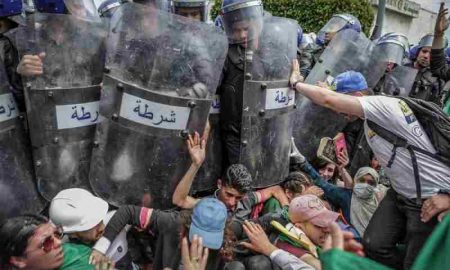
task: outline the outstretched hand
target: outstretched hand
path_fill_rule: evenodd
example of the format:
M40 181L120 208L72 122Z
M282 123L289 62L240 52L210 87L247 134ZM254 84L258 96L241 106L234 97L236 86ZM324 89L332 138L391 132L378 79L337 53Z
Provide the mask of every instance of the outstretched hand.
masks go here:
M181 251L182 255L183 269L188 270L202 270L206 269L207 262L208 258L208 248L203 248L202 242L202 238L198 237L195 235L193 239L190 247L189 248L187 237L184 237L182 240Z
M292 66L292 70L290 78L290 84L293 88L296 82L302 82L304 81L304 77L301 75L300 70L300 65L297 59L294 59L293 62Z
M250 242L241 242L241 245L248 249L264 255L268 256L277 249L269 240L266 234L260 225L247 220L243 225L243 229L248 238L249 238Z
M189 135L187 141L187 145L192 162L197 166L201 166L205 159L206 151L206 141L205 139L201 139L199 133L195 132L194 137L191 136L193 135Z
M448 29L450 22L449 24L448 13L448 9L446 8L444 3L441 3L441 4L436 22L435 29L435 35L438 36L443 36L445 31Z

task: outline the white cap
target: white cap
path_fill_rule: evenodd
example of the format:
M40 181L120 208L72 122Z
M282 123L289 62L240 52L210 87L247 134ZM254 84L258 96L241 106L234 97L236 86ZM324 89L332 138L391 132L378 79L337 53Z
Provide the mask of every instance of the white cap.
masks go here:
M108 206L107 202L98 197L95 196L86 190L78 188L74 188L70 189L67 189L60 192L52 199L49 212L51 222L58 226L62 226L64 233L83 232L92 229L101 222L105 218L108 211Z

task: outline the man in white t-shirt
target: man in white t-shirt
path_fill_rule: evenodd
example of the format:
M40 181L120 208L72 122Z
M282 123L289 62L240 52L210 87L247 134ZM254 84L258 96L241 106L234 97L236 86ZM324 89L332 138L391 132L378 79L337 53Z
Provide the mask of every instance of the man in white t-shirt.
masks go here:
M393 145L382 138L368 127L367 119L397 135L407 139L410 144L432 153L436 152L430 140L411 110L405 102L397 98L384 96L363 96L356 94L368 89L364 78L360 73L352 71L339 75L340 80L334 83L341 84L339 89L347 89L344 94L331 91L329 89L302 83L302 79L298 72L299 68L298 63L294 62L293 72L291 76L291 83L296 90L317 104L350 117L358 117L365 120L365 135L370 147L391 180L392 187L389 191L372 218L364 236L365 253L372 259L397 269L409 269L413 263L416 256L437 223L437 217L446 213L450 208L450 168L444 164L425 155L416 152L420 179L423 205L417 203L416 186L411 157L408 151L403 148L398 148L395 160L390 168L386 167L392 155ZM404 240L406 241L406 254L403 258L396 250L396 245Z

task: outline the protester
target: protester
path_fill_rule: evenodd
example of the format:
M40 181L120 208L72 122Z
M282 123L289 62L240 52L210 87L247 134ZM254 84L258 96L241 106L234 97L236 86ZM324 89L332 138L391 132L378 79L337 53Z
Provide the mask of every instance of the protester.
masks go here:
M367 254L372 258L385 264L398 268L404 267L409 269L421 247L437 223L436 216L425 223L420 220L421 204L417 204L421 198L430 199L437 194L439 190L448 190L450 186L450 168L435 158L430 158L429 155L419 153L415 154L418 169L414 169L411 165L412 159L409 152L405 149L397 148L395 160L388 165L390 159L392 161L393 145L378 135L369 127L367 122L375 123L379 126L390 127L391 132L405 137L409 144L435 154L436 150L432 143L411 109L404 101L396 98L383 96L357 97L334 92L324 88L302 83L298 63L295 61L291 81L292 85L300 94L304 95L318 105L327 107L337 112L365 119L365 133L370 147L391 180L392 187L373 216L365 232L364 242ZM409 236L406 240L406 253L405 257L400 256L395 253L396 244L403 240L405 233ZM414 189L413 178L420 179L419 189Z
M180 240L180 236L188 236L191 242L198 237L202 237L204 247L210 248L208 265L209 269L221 269L218 267L224 267L225 262L233 260L233 252L230 245L233 243L233 237L226 226L227 215L227 211L224 204L218 200L213 198L206 198L199 201L192 211L179 212L175 211L163 211L149 208L134 206L123 206L119 208L106 227L104 235L95 245L91 260L94 262L103 261L105 255L113 240L126 225L130 225L135 226L155 236L156 240L153 267L156 269L170 268L177 269L181 259L178 250Z
M100 198L96 197L86 190L77 188L62 190L52 199L49 210L50 221L57 226L61 227L64 234L70 239L65 245L74 250L88 250L86 247L90 250L95 243L103 236L105 224L116 211L108 212L108 203ZM132 261L128 249L126 235L128 228L125 228L112 243L106 254L109 259L115 263L116 267L129 270L133 269Z
M431 53L431 62L430 66L432 74L447 82L450 80L450 69L447 60L445 52L444 54L445 31L448 29L449 23L447 16L448 16L448 10L443 3L441 5L436 23L434 36ZM450 116L450 91L448 91L443 93L442 101L443 107L445 112Z
M63 231L51 223L46 217L38 215L24 215L6 220L0 227L0 268L5 270L12 269L40 269L44 270L65 269L94 269L93 265L89 264L88 259L91 252L91 248L76 249L69 245L62 244ZM101 269L110 270L114 269L114 264L102 262L98 265Z
M288 213L290 222L284 226L287 228L312 246L309 250L292 245L292 243L281 236L276 242L276 246L291 253L316 269L321 269L320 262L317 258L314 246L323 246L330 233L328 226L338 218L339 214L328 210L323 203L317 196L311 195L305 195L296 198L290 202Z
M299 196L308 194L315 195L321 198L324 194L323 190L313 184L311 180L308 176L303 173L299 172L291 172L284 181L281 186L284 191L289 202L290 202L295 198ZM282 205L280 203L276 198L272 197L264 203L264 206L262 210L261 215L269 213L274 213L282 209ZM252 218L256 218L260 215L255 216L252 212Z
M214 192L214 197L221 201L225 204L230 215L237 212L244 214L238 209L251 209L251 206L242 205L241 201L245 196L249 204L254 205L258 203L263 202L272 197L277 198L284 206L289 203L287 198L280 186L275 186L254 192L250 192L252 181L252 177L246 168L240 164L235 164L228 167L222 179L217 180L218 191ZM196 173L202 164L205 158L206 141L200 137L197 132L194 137L190 136L187 142L189 151L191 157L192 163L188 171L178 184L172 196L174 204L184 209L192 209L199 200L188 195L195 177Z

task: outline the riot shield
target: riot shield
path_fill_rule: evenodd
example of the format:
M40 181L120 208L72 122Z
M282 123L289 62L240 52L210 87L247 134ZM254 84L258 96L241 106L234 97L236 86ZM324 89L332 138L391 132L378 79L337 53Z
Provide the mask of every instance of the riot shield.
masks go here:
M397 66L389 73L385 75L384 85L382 87L382 92L387 95L408 97L413 87L418 70L416 69L404 66Z
M89 189L88 176L96 124L101 119L99 113L100 85L102 79L104 59L104 43L107 32L101 23L80 19L69 15L47 14L35 14L28 17L28 25L18 33L19 41L19 50L22 55L27 54L41 55L44 67L43 74L38 76L28 77L25 89L25 94L31 141L33 148L33 154L34 164L39 191L47 200L51 200L60 190L75 187Z
M4 218L20 215L26 213L31 213L38 214L44 209L44 201L39 195L37 191L32 164L31 148L28 136L25 131L24 126L24 118L21 114L12 94L10 88L3 63L0 56L0 203L1 207L0 212L0 221Z
M369 88L374 87L383 75L386 68L387 63L381 60L380 54L383 53L376 48L372 42L363 35L351 30L344 30L337 33L335 37L330 43L309 75L306 79L306 83L315 84L320 81L332 85L335 77L339 74L346 71L353 70L360 72L365 76ZM314 158L321 138L326 137L334 137L347 123L344 117L326 108L315 105L308 99L304 97L300 97L297 102L297 108L295 114L295 121L293 133L297 147L309 158Z
M126 3L117 10L111 20L111 27L108 37L107 62L100 105L100 113L105 119L97 126L96 139L98 145L93 152L90 181L95 193L114 205L135 203L140 204L145 197L153 208L167 208L171 206L171 197L174 189L191 163L185 141L187 135L197 130L202 135L222 69L227 49L227 40L224 34L211 26L152 8L131 3ZM213 179L196 179L208 182Z
M245 78L243 96L243 106L241 132L240 162L247 167L252 175L254 188L261 188L277 184L284 180L288 173L290 145L290 139L292 135L292 124L295 101L295 93L289 86L289 78L292 67L292 61L296 58L297 46L297 32L298 26L296 22L288 19L270 16L264 18L263 30L255 48L247 47L245 54Z

